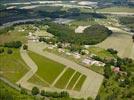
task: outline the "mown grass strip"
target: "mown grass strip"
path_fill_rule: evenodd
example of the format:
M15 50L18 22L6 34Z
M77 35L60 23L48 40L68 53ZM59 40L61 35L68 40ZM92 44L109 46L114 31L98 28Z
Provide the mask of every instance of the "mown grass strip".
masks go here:
M73 77L68 86L67 89L72 89L73 86L81 74L82 73L77 72Z
M87 76L83 75L78 82L74 88L74 90L80 91L83 84L86 78L86 77Z
M60 79L59 79L55 85L55 87L60 88L65 88L66 85L71 77L75 71L73 69L69 68L67 70L63 75L63 77L62 75Z

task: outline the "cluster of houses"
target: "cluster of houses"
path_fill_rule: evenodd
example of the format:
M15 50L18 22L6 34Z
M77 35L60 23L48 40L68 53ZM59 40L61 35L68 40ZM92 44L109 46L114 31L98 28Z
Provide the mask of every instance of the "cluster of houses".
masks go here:
M99 61L97 61L91 58L92 55L95 55L93 54L91 54L91 56L86 58L82 58L81 54L77 52L69 52L69 51L62 48L58 48L57 50L59 53L63 53L69 56L73 56L75 59L80 59L81 61L81 63L88 65L93 65L100 66L104 66L105 64ZM56 44L54 45L50 45L49 44L48 49L52 49L51 50L58 47L57 46ZM84 54L89 54L89 51L87 50L81 50L86 53Z
M39 42L39 38L36 34L35 36L32 32L29 32L28 35L28 40L30 40L34 42Z
M57 48L57 49L59 53L63 53L69 56L72 56L76 59L80 59L81 63L85 64L86 65L92 65L101 66L105 66L105 62L104 64L103 62L92 59L93 56L97 56L94 54L90 54L91 55L85 58L82 58L81 54L77 52L71 52L67 50L66 50L63 48L58 48L58 44L53 44L55 45L49 45L47 48L51 50L55 49L53 48ZM32 40L34 42L39 42L39 36L35 35L31 32L29 32L28 36L28 40ZM121 72L119 67L112 67L112 71L115 73L121 73L122 75L122 72ZM89 54L89 52L89 51L85 49L84 51L84 49L82 50L85 54ZM63 44L64 47L68 46L70 44ZM86 45L85 48L87 47Z
M87 58L83 60L82 63L89 65L94 65L101 66L105 66L105 63L98 61L95 60L91 58Z

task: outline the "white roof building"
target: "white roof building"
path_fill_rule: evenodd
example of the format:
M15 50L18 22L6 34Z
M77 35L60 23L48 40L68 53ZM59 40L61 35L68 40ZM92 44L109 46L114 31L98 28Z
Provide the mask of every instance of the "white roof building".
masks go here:
M87 59L87 58L83 60L82 63L84 63L88 65L93 65L102 66L106 65L104 63L91 59Z
M73 56L77 59L81 58L80 54L78 53L74 53Z

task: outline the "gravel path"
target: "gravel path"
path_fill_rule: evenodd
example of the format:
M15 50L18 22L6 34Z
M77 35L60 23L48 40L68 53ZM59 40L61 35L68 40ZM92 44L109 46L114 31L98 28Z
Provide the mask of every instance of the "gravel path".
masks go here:
M29 70L18 82L17 80L17 84L21 85L24 84L35 74L38 69L37 65L32 61L32 59L28 56L27 51L26 51L21 48L20 50L20 54L22 58L25 62L30 68L30 72Z

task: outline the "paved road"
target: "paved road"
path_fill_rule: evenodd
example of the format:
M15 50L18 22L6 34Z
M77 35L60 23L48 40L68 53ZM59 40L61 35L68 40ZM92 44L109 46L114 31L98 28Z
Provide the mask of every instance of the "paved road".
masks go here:
M103 82L103 76L88 69L82 66L77 64L74 62L64 58L48 52L42 50L47 46L43 43L37 43L29 42L28 47L30 48L28 49L34 52L50 59L65 65L66 66L71 68L87 76L87 77L84 83L80 92L70 91L68 91L70 94L71 95L74 97L83 97L87 98L86 97L90 96L94 98L95 98L97 94L102 82Z

